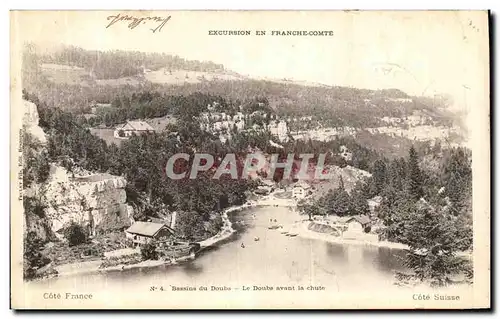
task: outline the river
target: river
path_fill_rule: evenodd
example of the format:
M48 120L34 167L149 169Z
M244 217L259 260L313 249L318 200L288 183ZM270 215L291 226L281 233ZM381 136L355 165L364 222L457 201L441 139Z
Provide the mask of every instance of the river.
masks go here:
M394 288L394 270L402 270L401 261L403 254L402 250L368 246L327 243L322 241L297 237L287 237L278 230L269 230L270 219L276 219L278 223L290 223L302 217L284 207L261 207L233 213L230 217L236 232L230 237L203 251L193 260L175 265L113 271L101 273L89 273L55 278L29 283L43 289L62 289L66 287L76 287L88 291L119 291L128 290L147 291L152 286L170 289L172 285L176 287L223 286L239 290L244 285L249 287L258 286L289 286L320 287L332 291L386 290ZM259 237L258 242L253 239Z

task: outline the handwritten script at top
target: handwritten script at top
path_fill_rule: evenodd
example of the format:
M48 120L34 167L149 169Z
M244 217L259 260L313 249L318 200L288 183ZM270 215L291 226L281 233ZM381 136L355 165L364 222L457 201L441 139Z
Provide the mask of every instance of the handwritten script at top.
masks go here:
M133 29L137 27L142 24L146 24L148 22L152 21L153 23L157 23L155 28L149 28L153 33L161 31L163 27L171 18L171 16L165 17L160 17L156 16L152 17L146 17L138 18L133 16L118 14L116 15L112 15L107 17L107 21L112 21L105 27L108 28L118 22L124 21L128 22L128 28Z

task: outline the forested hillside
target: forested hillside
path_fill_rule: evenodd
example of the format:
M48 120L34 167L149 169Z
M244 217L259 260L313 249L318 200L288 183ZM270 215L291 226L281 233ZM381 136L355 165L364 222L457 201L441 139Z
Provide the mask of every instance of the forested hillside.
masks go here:
M156 70L162 68L166 68L170 70L183 69L197 71L224 71L223 65L213 63L213 62L186 60L178 56L174 56L163 53L147 53L135 51L121 51L119 50L107 51L85 50L81 48L73 46L64 46L60 50L50 54L42 54L38 57L39 63L46 63L59 64L79 67L92 72L97 79L112 79L136 75L143 72L144 69Z
M301 85L291 81L275 80L258 80L238 75L238 81L228 76L234 72L226 71L223 66L209 62L190 61L162 54L120 51L106 52L88 51L74 47L68 47L50 54L37 52L36 47L30 46L24 51L23 62L23 83L26 90L37 93L40 100L46 104L79 113L87 113L92 102L109 103L117 99L124 101L133 99L133 95L152 94L163 97L171 95L187 95L199 93L221 96L228 101L228 105L238 106L259 97L266 97L276 113L285 116L321 115L322 120L333 126L375 127L382 124L380 117L405 117L418 110L423 110L439 124L450 125L455 122L445 108L447 101L443 99L429 99L412 97L399 90L372 90L333 86L317 86ZM177 69L209 72L215 76L210 80L200 77L194 81L181 79L173 83L150 82L144 75L145 69L160 69L167 73ZM47 63L64 66L61 70L44 70L43 65ZM146 98L141 104L156 103ZM109 79L105 82L96 82L96 79Z

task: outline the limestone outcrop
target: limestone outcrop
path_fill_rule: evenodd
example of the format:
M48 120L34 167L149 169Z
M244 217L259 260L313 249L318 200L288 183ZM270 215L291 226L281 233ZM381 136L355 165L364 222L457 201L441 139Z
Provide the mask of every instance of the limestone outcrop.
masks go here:
M44 202L48 205L44 212L51 223L51 228L56 234L72 222L88 227L90 233L95 235L97 232L121 229L130 225L132 221L133 211L132 207L126 204L126 180L122 177L115 176L108 174L96 174L84 176L69 176L63 167L53 166L49 179L44 187Z
M23 100L23 108L24 112L23 119L23 128L25 129L25 133L28 133L35 137L40 143L45 144L47 143L47 139L45 133L39 125L38 127L39 121L39 115L37 110L37 106L33 103L25 100Z
M88 228L90 234L94 235L99 232L122 229L131 225L134 212L132 207L126 204L126 193L125 189L127 181L122 177L104 173L92 173L76 167L71 175L64 168L55 163L51 163L50 174L46 182L39 184L34 183L28 188L24 189L23 194L26 198L36 198L36 202L43 207L43 214L34 214L30 212L25 212L25 234L29 231L35 231L43 241L50 241L61 235L63 231L72 221ZM31 102L23 100L24 115L23 120L23 126L25 133L33 136L43 145L47 145L47 136L39 125L39 117L37 106Z

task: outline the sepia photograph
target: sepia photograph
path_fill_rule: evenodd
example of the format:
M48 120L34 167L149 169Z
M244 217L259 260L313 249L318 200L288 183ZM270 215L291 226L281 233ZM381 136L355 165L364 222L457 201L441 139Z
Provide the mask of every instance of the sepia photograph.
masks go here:
M10 72L11 148L10 152L11 308L19 309L490 309L490 139L489 14L485 11L110 11L10 11Z

